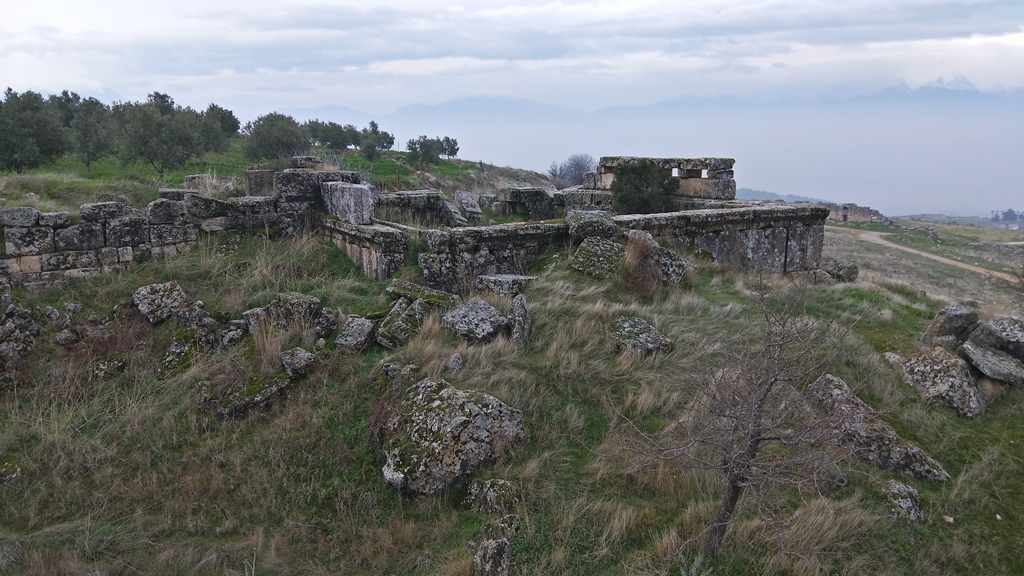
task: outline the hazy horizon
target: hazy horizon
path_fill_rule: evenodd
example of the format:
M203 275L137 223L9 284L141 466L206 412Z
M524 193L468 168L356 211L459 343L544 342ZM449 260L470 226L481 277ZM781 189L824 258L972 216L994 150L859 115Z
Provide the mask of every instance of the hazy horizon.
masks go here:
M396 149L419 134L457 137L463 158L542 171L569 155L734 156L739 186L872 206L888 213L940 212L981 215L1016 206L1024 176L1024 91L1024 4L1016 0L879 0L824 4L802 0L699 0L683 4L664 0L611 1L529 0L472 3L385 0L376 3L228 1L213 4L186 0L170 5L108 0L85 4L62 1L45 4L19 3L6 8L0 27L0 85L52 94L67 89L108 102L141 100L154 90L170 94L178 103L200 109L213 102L233 110L243 122L274 110L361 125L372 118L397 136Z

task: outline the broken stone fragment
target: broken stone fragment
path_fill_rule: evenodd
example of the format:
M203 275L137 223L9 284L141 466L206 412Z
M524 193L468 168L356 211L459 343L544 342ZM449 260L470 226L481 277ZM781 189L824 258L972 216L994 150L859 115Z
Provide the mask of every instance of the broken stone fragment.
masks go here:
M484 465L504 457L522 442L526 436L522 412L510 407L492 396L479 392L456 389L443 380L424 379L412 386L391 408L381 428L381 440L386 462L382 470L386 481L404 494L411 496L433 495L446 491L458 478L471 474Z
M810 390L813 397L832 413L836 425L831 431L830 443L850 449L853 456L871 465L884 470L909 474L920 478L942 481L949 480L949 475L939 463L927 455L921 448L902 439L891 426L878 418L876 413L841 379L832 375L824 375L812 384Z
M509 320L490 304L482 300L473 300L459 308L448 313L441 319L441 327L471 342L486 342L507 330Z
M408 343L419 331L424 320L433 308L430 304L421 298L411 301L407 298L400 298L389 313L381 323L377 333L377 340L381 345L391 349L395 349Z
M532 321L524 294L519 294L512 300L511 311L511 332L512 340L521 346L525 346L532 336Z
M977 326L969 335L968 339L981 347L1000 350L1009 354L1019 360L1024 361L1024 319L1011 317L1002 317L986 322L979 322Z
M527 284L537 279L537 276L531 276L515 274L481 274L476 277L475 283L478 288L482 288L498 294L509 295L513 295L520 294L525 288Z
M904 518L914 523L920 523L924 521L924 514L920 507L920 498L917 489L911 486L895 480L890 480L884 486L884 491L889 501L891 513L898 518Z
M422 299L428 303L442 309L449 309L456 306L461 305L462 301L458 295L448 292L431 288L413 283L408 281L395 278L388 286L385 291L392 299L407 298L412 301L418 299Z
M618 317L615 322L612 332L616 351L645 355L661 352L669 352L674 348L671 340L662 334L653 326L644 319L636 317Z
M159 324L171 318L185 310L190 305L183 290L177 282L171 282L152 284L138 288L133 295L133 302L142 314L153 324Z
M505 515L514 512L519 502L519 491L511 482L501 479L484 480L475 480L470 483L465 503L472 511L485 513L493 515Z
M282 366L290 378L297 379L306 376L311 367L315 364L315 355L300 347L296 347L281 353L281 358Z
M593 210L568 210L566 217L566 222L569 227L570 240L575 243L590 237L600 237L612 240L618 236L618 228L611 216L608 212Z
M986 376L1015 386L1024 386L1024 363L1005 352L982 347L968 340L961 348L961 353L971 364Z
M621 267L626 248L622 245L600 237L589 237L584 240L574 254L569 265L571 269L597 279L608 279L615 275Z
M950 347L954 349L965 341L978 324L979 319L977 309L963 306L949 306L938 311L935 317L920 339L921 343L927 346L939 345L945 342L952 343Z
M373 340L375 325L373 321L354 314L351 314L346 317L344 325L340 329L334 344L339 348L356 352L360 352L366 348Z
M819 265L820 269L824 271L837 282L854 282L859 275L859 269L857 265L844 261L840 261L830 257L822 257Z
M960 415L975 418L981 416L984 410L984 402L975 382L971 376L966 362L946 349L936 347L910 357L899 367L904 379L927 399L952 409Z

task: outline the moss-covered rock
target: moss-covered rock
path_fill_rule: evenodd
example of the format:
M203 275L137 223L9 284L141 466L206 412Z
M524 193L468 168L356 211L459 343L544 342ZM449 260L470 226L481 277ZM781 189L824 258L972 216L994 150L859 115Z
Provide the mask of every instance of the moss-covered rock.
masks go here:
M621 244L599 237L589 237L582 242L570 261L569 267L574 270L597 279L608 279L615 275L621 267L626 248Z
M612 331L612 336L615 342L616 351L647 355L659 352L670 352L673 348L672 340L661 334L654 326L639 317L619 317L615 321Z
M455 389L443 380L424 379L411 387L392 407L381 429L382 442L386 463L382 470L386 481L397 489L410 496L432 495L444 492L459 478L470 474L485 464L500 459L526 439L522 412L485 393Z

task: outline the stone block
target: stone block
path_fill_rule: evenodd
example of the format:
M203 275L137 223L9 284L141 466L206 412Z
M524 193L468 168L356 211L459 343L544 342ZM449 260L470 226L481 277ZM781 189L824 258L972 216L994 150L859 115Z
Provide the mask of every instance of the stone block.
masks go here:
M149 227L150 235L150 240L153 246L165 246L188 242L195 241L197 237L197 231L195 226L191 224L182 224L180 225L153 225Z
M40 213L38 222L40 226L55 228L63 228L70 225L70 217L68 212L48 212L48 213Z
M192 175L186 175L184 178L184 188L190 190L204 190L209 188L211 183L211 176L208 174L196 174Z
M119 257L119 248L111 247L106 247L96 251L99 264L103 266L111 266L120 263L121 261Z
M736 190L736 185L735 180L731 179L684 178L681 178L679 182L678 194L689 197L727 200L731 200L735 198Z
M107 246L116 247L137 246L149 243L150 239L149 232L149 226L144 218L134 217L120 217L107 220L105 223L106 243Z
M375 325L373 321L356 315L347 315L345 324L340 330L335 342L336 346L342 349L359 352L366 348L373 340Z
M5 249L7 255L12 256L35 255L52 252L54 248L53 233L52 228L38 227L21 228L17 227L9 227L4 230Z
M60 270L68 270L84 268L93 268L99 266L100 264L96 251L92 250L86 250L82 251L66 251L47 254L40 257L41 272L48 272Z
M248 169L245 175L245 189L247 194L256 195L265 195L269 196L274 194L274 174L273 170L254 169Z
M321 185L322 200L327 213L353 224L362 225L371 224L373 217L373 200L371 187L364 184L352 184L345 182L328 182Z
M159 199L150 203L146 208L146 215L147 221L151 224L172 224L181 221L185 215L185 211L184 202L166 199Z
M184 197L184 206L186 213L200 219L228 216L234 208L234 205L229 202L194 194L189 194Z
M41 272L41 256L24 256L17 259L17 267L20 274L32 274Z
M618 237L618 228L609 213L600 211L569 210L566 216L566 221L569 226L570 241L579 242L586 238L594 236L612 239Z
M183 201L187 195L195 193L191 190L162 188L158 190L158 198L176 201Z
M104 225L96 222L84 222L79 224L56 230L54 234L54 246L56 250L61 251L93 250L101 248L105 245Z
M80 205L80 214L83 221L90 222L95 222L123 216L126 210L126 204L119 202L101 202Z
M9 227L27 228L36 226L39 220L40 214L39 210L29 207L13 207L0 210L0 226Z
M217 232L229 229L231 219L227 217L218 217L214 218L206 218L199 221L199 229L205 232Z

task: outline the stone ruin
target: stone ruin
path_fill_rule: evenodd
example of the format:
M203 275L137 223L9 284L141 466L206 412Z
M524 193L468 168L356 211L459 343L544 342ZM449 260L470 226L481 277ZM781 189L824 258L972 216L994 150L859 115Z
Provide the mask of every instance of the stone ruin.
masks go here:
M71 278L95 275L147 259L168 257L195 246L198 231L273 230L288 234L309 226L339 247L368 277L383 281L406 263L405 251L413 239L428 249L417 256L429 287L458 293L481 277L522 275L533 262L550 250L572 244L564 214L576 210L609 210L616 168L639 159L630 157L601 157L598 173L588 175L588 185L557 191L533 187L502 188L492 195L458 192L450 200L435 189L382 193L362 181L359 173L326 169L316 157L295 157L291 168L278 172L258 169L248 170L244 183L248 196L217 200L198 191L203 177L188 178L189 188L160 190L160 198L139 211L116 201L82 205L76 224L67 212L43 213L25 206L0 210L4 239L0 265L0 283L31 286L48 286ZM724 265L782 273L815 270L820 264L824 222L830 211L826 207L735 200L734 160L726 158L656 158L657 163L681 179L674 213L613 216L621 237L631 230L647 231L660 243L701 253ZM484 208L499 214L526 213L531 221L482 226Z

